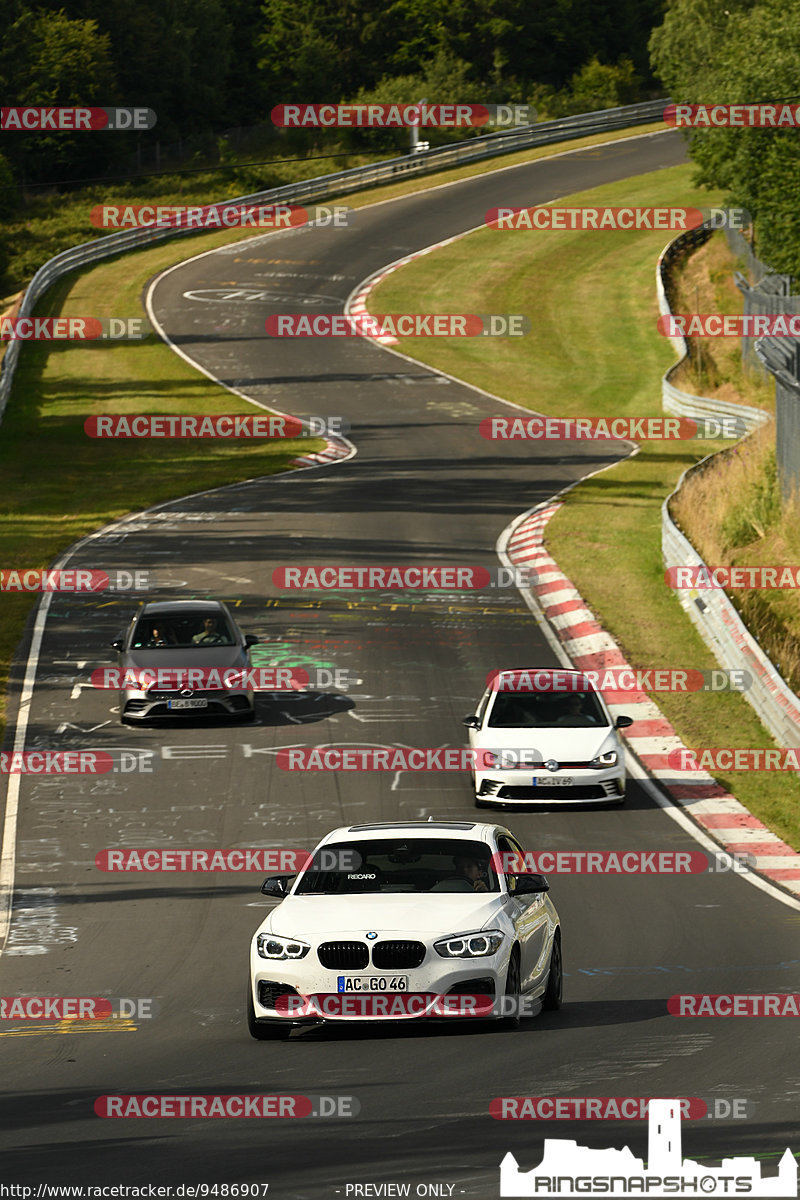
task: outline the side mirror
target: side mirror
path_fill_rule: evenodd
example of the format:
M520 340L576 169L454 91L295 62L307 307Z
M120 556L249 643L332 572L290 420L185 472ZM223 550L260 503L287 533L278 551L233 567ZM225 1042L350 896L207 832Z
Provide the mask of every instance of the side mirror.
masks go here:
M273 876L267 878L262 885L261 889L261 893L268 896L273 896L283 899L287 894L295 876Z
M476 730L480 729L480 723L479 718L473 714L462 719L462 724L469 728Z
M244 645L248 647L256 644L260 644L261 640L257 636L250 634L246 634L244 638Z
M620 729L629 727L634 723L633 718L627 715L621 715L616 718L614 725L614 728Z
M116 650L120 652L123 650L124 645L124 641L121 637L110 642L110 646Z
M549 891L549 883L544 875L537 873L528 873L513 876L517 884L512 893L516 896L523 894L536 894Z

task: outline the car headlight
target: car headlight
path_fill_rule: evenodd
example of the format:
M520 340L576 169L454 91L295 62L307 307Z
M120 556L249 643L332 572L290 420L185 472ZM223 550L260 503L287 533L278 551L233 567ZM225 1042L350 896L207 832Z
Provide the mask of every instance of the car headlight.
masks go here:
M310 949L309 945L296 939L289 938L267 933L260 933L257 939L257 947L259 955L265 959L276 960L301 959L306 956Z
M505 935L497 929L456 935L450 935L435 942L433 947L442 958L474 958L494 955L502 943Z
M495 751L482 749L478 751L478 769L485 768L498 768L503 770L520 769L532 769L535 763L541 760L539 751L523 749L519 750L509 748Z
M599 767L611 766L616 765L618 758L618 753L616 749L611 749L600 754L592 760L592 766Z

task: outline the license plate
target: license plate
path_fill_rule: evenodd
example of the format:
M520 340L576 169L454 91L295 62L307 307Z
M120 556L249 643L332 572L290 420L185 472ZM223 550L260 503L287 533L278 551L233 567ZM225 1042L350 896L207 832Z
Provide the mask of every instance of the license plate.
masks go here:
M551 778L541 777L534 777L532 781L533 786L549 786L564 787L573 786L573 777L556 776Z
M358 993L375 992L408 992L408 975L386 975L384 976L357 976L353 977L337 976L337 991L341 993L354 992Z
M168 700L167 705L168 709L172 710L179 709L198 709L205 708L209 705L207 699L180 699Z

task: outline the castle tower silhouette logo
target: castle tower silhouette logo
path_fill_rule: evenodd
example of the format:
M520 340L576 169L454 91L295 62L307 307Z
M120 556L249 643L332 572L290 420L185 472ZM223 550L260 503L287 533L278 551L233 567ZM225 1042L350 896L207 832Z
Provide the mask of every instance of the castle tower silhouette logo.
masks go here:
M508 1152L500 1164L500 1197L585 1197L589 1195L667 1197L749 1196L755 1198L798 1197L798 1164L788 1147L781 1158L777 1175L763 1177L760 1162L751 1157L725 1158L720 1167L706 1167L692 1160L682 1158L680 1102L676 1099L652 1099L649 1106L648 1149L647 1169L642 1159L635 1158L629 1148L593 1150L566 1139L545 1139L542 1163L531 1171L521 1172L514 1156Z

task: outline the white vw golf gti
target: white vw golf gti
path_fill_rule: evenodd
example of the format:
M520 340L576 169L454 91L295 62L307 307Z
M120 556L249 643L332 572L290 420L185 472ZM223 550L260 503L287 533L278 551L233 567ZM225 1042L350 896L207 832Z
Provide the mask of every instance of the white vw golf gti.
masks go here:
M477 807L506 802L541 803L568 802L619 804L624 803L626 776L624 749L617 731L634 723L628 715L612 716L601 693L595 690L588 678L577 670L520 668L494 672L474 713L464 718L475 759L473 774Z
M354 825L333 830L320 842L304 870L294 877L273 876L262 885L262 893L282 899L260 925L251 943L247 999L248 1024L251 1035L260 1040L288 1035L293 1027L329 1021L402 1020L443 1017L501 1017L511 1026L521 1016L560 1007L562 986L561 936L559 919L543 875L525 872L523 848L506 828L482 823L434 820Z

